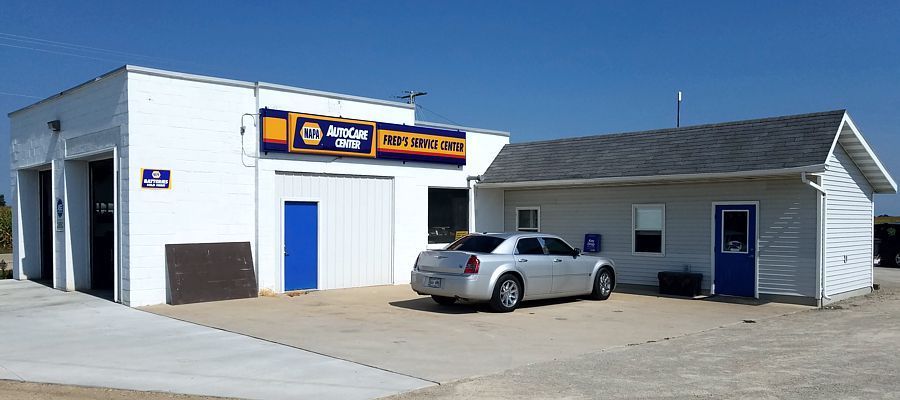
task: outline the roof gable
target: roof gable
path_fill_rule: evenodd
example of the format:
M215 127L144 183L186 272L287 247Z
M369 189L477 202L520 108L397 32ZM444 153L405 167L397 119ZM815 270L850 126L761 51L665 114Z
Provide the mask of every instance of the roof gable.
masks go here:
M833 140L829 155L833 154L838 144L840 144L863 174L876 193L885 193L892 194L897 193L897 185L888 172L857 128L848 114L845 114L842 120L840 128Z
M716 174L747 174L755 171L788 170L809 167L823 168L833 147L845 114L843 110L668 129L509 144L504 147L484 174L482 182L486 184L501 183L611 179L624 181L629 178L703 175Z

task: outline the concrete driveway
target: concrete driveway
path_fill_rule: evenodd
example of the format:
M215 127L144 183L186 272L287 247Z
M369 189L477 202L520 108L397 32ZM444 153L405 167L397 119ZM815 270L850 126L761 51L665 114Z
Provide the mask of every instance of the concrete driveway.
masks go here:
M232 397L270 399L322 398L341 399L352 398L361 399L378 397L428 386L429 382L245 336L175 320L129 308L82 293L57 291L32 282L0 280L0 333L6 339L0 349L0 379Z
M463 378L490 374L525 365L571 357L610 348L664 340L750 320L757 321L807 309L801 306L773 303L757 305L735 304L711 300L699 300L616 293L607 301L568 299L526 303L514 313L496 314L470 305L438 306L428 297L418 296L406 285L315 292L294 297L281 296L176 306L163 305L144 308L150 312L267 340L434 382L445 383Z
M738 324L660 342L616 348L572 358L535 364L492 375L424 389L395 396L395 400L488 398L497 399L679 399L900 399L900 328L900 269L876 268L876 279L883 287L877 292L843 301L825 309L813 309L787 316L769 319L752 324Z

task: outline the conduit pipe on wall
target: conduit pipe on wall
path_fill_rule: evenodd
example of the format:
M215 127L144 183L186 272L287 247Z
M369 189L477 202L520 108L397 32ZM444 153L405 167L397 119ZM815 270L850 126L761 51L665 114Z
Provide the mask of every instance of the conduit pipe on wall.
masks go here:
M476 228L474 220L475 218L475 206L474 202L475 196L474 189L472 185L472 181L480 182L483 176L479 175L476 175L474 176L467 176L466 180L467 182L467 189L469 198L468 219L469 220L468 229L470 233L475 231Z
M813 188L821 194L818 197L819 205L818 209L820 210L818 217L820 243L819 266L820 288L820 300L823 304L825 300L832 300L827 296L825 275L827 259L826 242L826 236L827 232L826 227L825 209L827 192L822 185L816 183L808 179L807 175L818 177L821 183L822 176L817 174L801 172L801 181L805 184Z

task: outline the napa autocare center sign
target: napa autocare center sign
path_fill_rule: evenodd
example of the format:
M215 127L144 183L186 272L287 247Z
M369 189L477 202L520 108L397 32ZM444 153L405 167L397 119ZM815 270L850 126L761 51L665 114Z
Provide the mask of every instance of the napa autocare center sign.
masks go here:
M276 110L264 108L260 110L260 124L261 148L262 152L279 152L387 159L465 165L466 153L466 139L465 132L441 129L314 115Z

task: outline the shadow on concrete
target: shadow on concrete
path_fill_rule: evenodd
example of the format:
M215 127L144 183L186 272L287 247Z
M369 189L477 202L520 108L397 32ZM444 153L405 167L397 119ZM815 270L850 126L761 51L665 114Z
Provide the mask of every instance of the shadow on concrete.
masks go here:
M48 279L41 279L39 280L30 280L30 281L47 287L53 289L52 280Z
M724 303L748 305L763 305L771 302L770 300L712 294L708 294L692 297L663 294L660 293L656 287L635 285L627 285L623 284L617 286L613 294L618 293L674 299L697 301L706 301Z
M105 300L112 301L114 300L113 290L109 289L105 290L98 290L88 289L86 290L79 290L79 292L98 298Z
M470 314L479 312L478 308L483 305L476 303L458 303L450 305L442 305L438 304L429 297L423 297L414 299L389 302L391 306L413 310L446 314Z
M390 302L391 306L413 310L446 314L470 314L482 312L492 313L493 312L486 302L460 302L450 305L441 305L436 303L429 297ZM529 309L529 308L585 301L585 299L578 297L563 297L559 298L523 301L517 309Z

